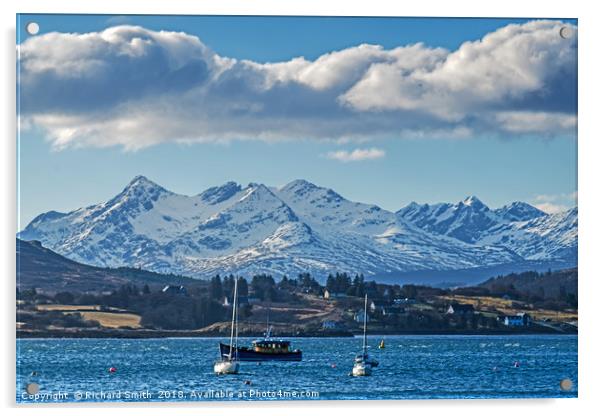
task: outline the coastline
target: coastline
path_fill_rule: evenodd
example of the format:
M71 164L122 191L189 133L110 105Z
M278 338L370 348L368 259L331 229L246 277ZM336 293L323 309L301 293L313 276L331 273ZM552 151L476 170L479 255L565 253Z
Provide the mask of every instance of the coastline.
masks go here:
M77 330L73 331L55 330L40 330L32 331L16 330L16 339L27 339L70 338L76 339L87 338L147 339L174 338L223 338L228 336L226 333L198 331L141 330L113 329L105 329L101 330ZM530 329L470 330L446 331L436 330L388 331L368 332L369 336L419 335L463 335L472 336L485 335L489 336L528 335L578 335L578 331L570 332L560 332L546 327L528 328ZM278 333L273 338L332 338L353 337L361 334L347 331L315 332L310 331L301 333ZM240 333L239 337L252 337L261 338L265 334L258 332Z

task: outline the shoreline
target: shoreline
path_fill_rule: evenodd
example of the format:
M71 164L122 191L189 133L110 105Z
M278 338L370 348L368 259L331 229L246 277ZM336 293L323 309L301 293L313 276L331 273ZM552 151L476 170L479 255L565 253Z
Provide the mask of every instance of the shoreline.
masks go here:
M152 339L175 338L228 338L227 334L210 332L190 331L135 330L93 330L61 331L53 330L27 331L20 330L16 332L16 339L84 339L108 338L117 339ZM529 330L503 330L489 331L485 330L477 331L472 330L454 331L439 331L433 330L415 331L384 331L368 333L368 336L434 335L487 336L534 335L578 335L578 331L570 332L562 332L549 329ZM322 333L318 332L296 333L283 333L275 335L274 338L351 338L362 334L344 331ZM264 333L241 333L238 337L263 338Z

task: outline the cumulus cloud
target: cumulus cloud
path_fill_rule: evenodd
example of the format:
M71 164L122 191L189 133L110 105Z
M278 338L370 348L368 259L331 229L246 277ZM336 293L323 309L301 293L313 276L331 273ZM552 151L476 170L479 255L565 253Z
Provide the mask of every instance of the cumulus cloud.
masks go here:
M571 193L551 194L544 194L535 196L533 205L537 208L547 213L551 214L563 212L578 205L577 204L578 193L576 191Z
M326 156L330 159L338 160L344 162L353 162L358 161L379 159L385 157L385 151L381 149L376 148L372 148L364 149L358 148L351 151L347 151L343 150L331 152L329 152Z
M550 214L554 214L563 212L570 208L565 205L562 205L547 202L543 203L535 204L534 206L544 212Z
M482 133L503 137L527 135L535 136L574 135L576 123L576 36L567 40L559 36L560 28L567 24L556 21L532 21L521 25L507 25L478 40L466 42L454 51L417 44L388 49L378 45L361 45L325 54L312 61L299 57L283 62L262 63L221 56L209 48L197 37L181 32L154 31L134 26L116 26L103 31L82 34L52 33L30 38L19 46L21 125L41 127L56 148L84 146L121 146L127 149L137 149L168 141L197 142L259 139L263 140L326 139L345 141L402 137L475 137Z
M565 131L576 128L577 122L577 118L576 114L554 114L543 112L519 111L503 111L496 114L496 119L499 123L500 129L510 132L523 132L544 133L550 131Z

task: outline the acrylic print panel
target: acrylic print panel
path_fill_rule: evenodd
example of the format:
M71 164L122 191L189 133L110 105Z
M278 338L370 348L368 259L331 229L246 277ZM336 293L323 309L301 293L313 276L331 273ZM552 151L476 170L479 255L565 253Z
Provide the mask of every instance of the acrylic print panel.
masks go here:
M47 15L18 15L18 32L19 216L17 239L17 403L161 401L524 398L577 397L577 230L576 147L577 21L573 19L524 19Z

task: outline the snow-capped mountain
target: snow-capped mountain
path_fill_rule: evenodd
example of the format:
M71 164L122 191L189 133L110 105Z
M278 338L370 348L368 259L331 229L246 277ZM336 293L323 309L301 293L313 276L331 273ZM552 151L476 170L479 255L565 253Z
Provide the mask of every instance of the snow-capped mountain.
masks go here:
M524 202L514 202L492 211L474 196L455 204L420 205L411 203L397 212L398 216L430 232L457 238L477 246L489 246L504 247L517 254L525 260L542 261L560 260L576 263L577 253L577 207L558 214L548 214Z
M502 224L491 229L480 239L479 244L505 246L527 260L535 260L574 259L575 263L577 258L577 232L578 226L577 207L567 211L555 214L539 216L529 221L519 221Z
M507 221L526 221L534 219L540 217L546 216L546 213L531 205L523 202L514 202L510 204L494 210L494 211L498 216Z
M434 205L412 203L397 212L398 217L406 220L416 225L426 231L455 238L468 243L474 243L480 239L482 233L499 223L500 217L474 196L471 196L455 204L445 203L434 204Z
M371 205L349 201L331 189L323 188L303 180L294 181L281 188L271 188L261 184L250 184L244 187L232 182L209 189L195 196L178 195L139 175L109 201L67 213L49 212L36 217L17 237L26 240L39 240L45 246L73 260L99 266L134 266L156 271L203 277L216 273L250 274L264 272L280 275L309 272L320 278L333 271L362 272L365 276L422 270L454 270L520 263L526 260L567 260L576 257L577 239L577 209L564 214L548 215L525 203L515 203L493 211L474 196L455 204L419 205L414 202L396 213Z

